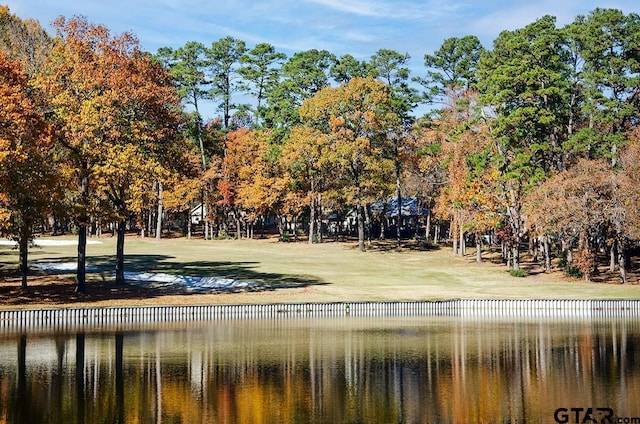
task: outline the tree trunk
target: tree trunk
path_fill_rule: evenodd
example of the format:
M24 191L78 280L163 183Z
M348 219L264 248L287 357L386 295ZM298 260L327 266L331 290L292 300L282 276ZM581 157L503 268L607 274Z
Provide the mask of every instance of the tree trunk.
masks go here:
M427 243L429 242L431 227L431 213L428 213L427 216L426 220L425 239Z
M618 238L617 243L617 252L619 269L621 281L621 284L627 284L626 261L626 257L624 248L622 243Z
M544 257L544 266L546 271L549 272L551 271L551 258L550 245L549 240L547 236L544 236L542 242L544 253L543 251Z
M504 247L504 263L505 263L508 270L512 269L512 250L509 246L505 244Z
M532 257L534 262L537 261L537 251L534 237L530 237L529 240L528 247L529 251L529 255Z
M77 286L76 291L80 293L85 293L86 289L86 253L87 231L86 225L79 225L78 234L77 263L76 282Z
M158 180L158 195L157 210L155 238L159 240L161 239L162 227L163 205L163 199L162 201L163 191L163 187L162 183Z
M477 233L475 237L476 239L476 260L478 263L482 262L482 258L481 249L482 241L481 234Z
M518 240L516 240L511 248L511 258L512 266L511 268L515 271L516 271L520 270L519 251L519 244Z
M398 218L396 229L396 243L397 247L401 247L401 233L402 211L402 207L401 184L401 165L400 161L398 157L397 148L396 144L396 158L395 162L396 182L397 213Z
M449 233L449 237L452 239L453 243L453 256L457 256L458 254L458 238L457 234L455 234L457 229L455 220L452 218L450 222Z
M466 254L466 246L465 233L461 225L460 227L459 234L460 244L459 248L460 254L460 256L465 256Z
M507 246L504 240L502 240L501 243L501 256L504 264L506 262L508 267L508 255Z
M318 193L317 199L316 224L316 228L317 236L316 240L318 243L322 243L323 239L322 230L322 218L323 214L322 205L322 195Z
M88 219L86 209L88 202L88 191L89 185L88 170L83 166L83 175L81 179L80 190L80 200L82 211L79 218L77 257L76 286L77 293L85 293L86 289L86 253L87 231L87 223Z
M124 285L124 245L125 241L126 221L127 220L123 219L117 223L117 234L116 257L116 285Z
M356 209L357 222L358 234L358 245L361 252L365 252L365 241L364 220L361 202L358 198Z
M615 273L616 260L617 256L616 251L616 244L615 242L611 244L610 251L610 264L609 269L611 273Z
M203 171L206 171L207 167L206 162L206 158L204 149L203 140L201 134L201 133L200 115L196 107L196 113L198 114L197 133L196 137L199 145L201 155L202 167Z
M369 209L368 205L363 207L364 217L365 218L366 230L367 246L371 248L371 241L372 243L371 236L372 238L371 232L372 234L372 222L370 216Z
M310 209L309 227L308 236L308 244L313 244L314 240L315 231L316 217L316 198L314 194L311 194Z
M21 277L21 288L27 288L27 277L29 272L28 263L28 249L29 239L25 231L21 231L20 237L18 241L19 249L19 265Z
M191 239L192 235L192 228L191 211L191 207L189 207L187 213L187 239Z
M153 214L152 210L150 207L147 223L147 230L150 236L152 234L152 230Z
M206 206L206 197L204 191L203 194L202 199L201 216L201 222L203 222L203 236L204 240L208 239L209 230L210 222L209 224L208 214Z
M385 240L385 234L388 220L387 219L386 214L383 213L380 219L380 229L379 240Z

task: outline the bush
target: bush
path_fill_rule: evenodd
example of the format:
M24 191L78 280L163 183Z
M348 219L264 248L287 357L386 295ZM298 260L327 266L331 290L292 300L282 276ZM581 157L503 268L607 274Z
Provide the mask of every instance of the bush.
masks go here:
M231 239L232 237L224 230L219 230L217 235L215 238L218 240L222 240Z
M565 269L565 274L572 277L579 278L583 278L584 274L583 273L579 268L572 266L566 266Z
M292 240L292 239L288 231L284 231L282 235L281 235L279 240L282 242L291 242Z
M562 251L558 259L558 266L561 268L567 268L569 264L566 251Z
M528 274L527 273L525 270L521 269L510 269L509 272L511 276L516 277L524 277Z
M581 275L585 277L587 281L589 281L597 268L595 253L589 249L584 249L577 252L574 259L575 266Z

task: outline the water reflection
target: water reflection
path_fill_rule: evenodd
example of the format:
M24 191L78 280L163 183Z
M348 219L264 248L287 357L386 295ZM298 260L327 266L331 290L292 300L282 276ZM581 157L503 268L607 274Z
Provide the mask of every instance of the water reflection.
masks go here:
M90 332L74 334L8 334L0 335L0 422L33 423L39 422L244 423L348 422L385 423L456 423L553 422L556 407L611 407L621 417L640 417L640 320L614 320L511 322L438 317L401 318L397 317L322 319L219 321L169 329L153 329L115 333Z

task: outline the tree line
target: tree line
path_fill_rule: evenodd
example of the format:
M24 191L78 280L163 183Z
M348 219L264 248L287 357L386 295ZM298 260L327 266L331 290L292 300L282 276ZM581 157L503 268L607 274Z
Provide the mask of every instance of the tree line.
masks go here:
M382 48L365 60L321 50L300 51L289 57L264 42L250 48L242 41L229 36L207 45L193 41L178 48L164 47L154 54L141 51L133 34L112 35L106 27L89 23L85 18L55 20L56 37L49 37L36 21L18 19L5 7L0 12L1 119L0 134L0 231L19 242L23 282L26 286L28 244L44 219L71 221L79 233L77 289L84 290L84 262L87 228L116 222L117 242L116 283L123 283L125 229L130 225L159 237L168 216L183 216L184 231L190 236L192 208L200 204L206 238L231 232L251 236L253 227L273 215L278 223L306 221L308 242L322 241L326 216L354 211L360 250L366 250L366 234L374 220L385 221L370 207L374 202L394 196L400 209L403 196L417 196L431 211L428 219L448 224L455 253L465 254L467 239L475 240L479 259L483 236L490 233L501 241L505 260L514 272L519 272L521 246L528 241L548 270L555 256L569 272L590 279L597 271L599 253L606 250L625 283L630 251L640 238L639 199L640 16L613 9L597 9L560 28L552 16L545 16L520 29L500 33L489 50L474 35L446 39L438 50L424 55L425 74L411 76L408 54ZM218 104L219 119L203 120L201 111L204 101ZM426 116L414 116L420 103L430 105Z

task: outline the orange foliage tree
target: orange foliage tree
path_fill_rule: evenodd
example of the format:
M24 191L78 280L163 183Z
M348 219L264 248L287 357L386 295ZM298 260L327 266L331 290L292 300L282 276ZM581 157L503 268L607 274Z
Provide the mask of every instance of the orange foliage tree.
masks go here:
M500 205L496 193L499 172L491 161L494 155L493 146L485 124L481 119L477 107L477 93L469 90L461 93L448 88L447 93L448 102L440 117L424 135L428 142L437 145L437 156L445 170L445 182L436 200L435 212L440 218L451 220L451 235L454 241L454 254L465 254L465 233L475 234L477 260L480 261L480 243L483 233L498 226L501 220Z
M239 239L243 220L249 232L256 221L271 213L281 218L285 210L285 195L288 190L287 177L281 170L278 160L279 154L279 147L271 144L268 131L239 128L227 135L226 153L222 165L222 177L218 184L222 197L222 203L232 210L236 219L237 235Z
M597 271L597 251L604 244L608 244L617 259L622 284L627 281L627 268L626 251L629 245L628 241L638 236L638 214L640 187L637 174L638 168L639 149L636 141L621 156L621 167L613 169L607 160L592 160L582 159L566 171L560 172L536 188L527 196L526 201L529 225L537 231L557 235L563 240L567 250L575 248L576 252L569 265L578 269L588 282Z
M55 175L50 153L52 131L45 121L43 109L38 107L34 92L22 70L19 63L6 60L4 54L0 51L0 234L17 241L19 248L19 260L23 287L27 287L28 261L28 245L34 236L34 225L41 221L53 196Z

